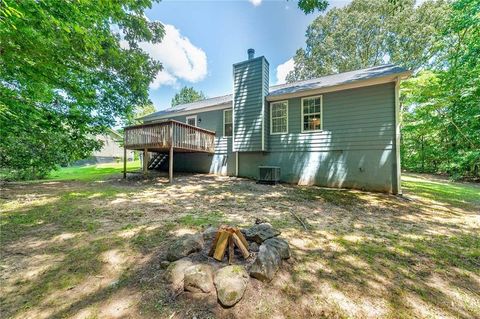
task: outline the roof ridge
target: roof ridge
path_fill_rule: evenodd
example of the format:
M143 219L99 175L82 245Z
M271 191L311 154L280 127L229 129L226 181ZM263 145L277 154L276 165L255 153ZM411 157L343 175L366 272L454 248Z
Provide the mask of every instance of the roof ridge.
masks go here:
M226 97L232 95L231 92L230 94L226 94L213 97L211 97L195 101L187 103L184 103L173 106L171 106L164 110L166 110L172 108L172 109L177 108L181 106L187 106L191 104L194 104L200 102L205 101L222 98L222 97Z
M315 78L299 81L269 86L269 96L276 96L289 94L332 86L366 80L386 76L391 76L395 74L400 74L409 71L404 68L392 63L355 70L330 74ZM139 119L155 118L157 116L161 116L183 112L187 112L208 107L219 106L224 104L231 103L233 97L232 93L192 102L181 104L158 111L145 116ZM212 101L218 100L217 103Z
M333 73L325 75L318 77L293 82L274 85L269 87L269 88L286 86L291 85L307 83L311 81L317 81L323 78L330 77L328 76L333 76L344 75L348 73L353 73L362 71L369 70L381 67L394 66L396 65L393 63L389 63L387 64L382 64L366 68L359 69L355 70L341 72L337 73Z

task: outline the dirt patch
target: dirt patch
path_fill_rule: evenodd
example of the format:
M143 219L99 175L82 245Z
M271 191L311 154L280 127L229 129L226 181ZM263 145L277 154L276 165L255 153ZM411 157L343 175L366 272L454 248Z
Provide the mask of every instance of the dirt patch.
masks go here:
M219 176L179 174L172 186L164 176L154 176L146 180L136 177L125 181L117 177L95 182L51 182L2 185L0 208L2 219L1 300L2 316L16 318L96 317L169 318L286 318L290 317L369 318L425 317L476 318L480 316L480 236L480 222L477 203L431 196L421 180L415 181L407 200L388 195L356 191L285 185L259 185L249 180ZM224 223L241 227L250 226L257 216L269 222L290 242L292 257L284 263L277 276L269 284L251 279L242 300L233 308L221 308L214 296L200 296L185 292L173 295L166 292L161 262L170 243L181 234L197 232L210 225L217 226ZM305 222L308 230L292 215L292 211Z

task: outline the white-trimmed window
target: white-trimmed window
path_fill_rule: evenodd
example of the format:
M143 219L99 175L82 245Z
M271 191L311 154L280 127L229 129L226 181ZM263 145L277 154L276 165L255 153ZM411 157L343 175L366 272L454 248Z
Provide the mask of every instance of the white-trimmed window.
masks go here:
M321 131L323 127L323 115L322 113L323 109L322 100L322 96L314 96L316 97L301 98L301 104L302 126L302 132L310 132Z
M230 137L232 136L233 129L232 110L233 109L225 109L223 113L223 121L224 125L223 136Z
M187 116L186 119L186 124L194 126L197 126L197 115L192 115L194 116Z
M281 101L277 102L270 103L270 134L279 134L288 133L288 101Z

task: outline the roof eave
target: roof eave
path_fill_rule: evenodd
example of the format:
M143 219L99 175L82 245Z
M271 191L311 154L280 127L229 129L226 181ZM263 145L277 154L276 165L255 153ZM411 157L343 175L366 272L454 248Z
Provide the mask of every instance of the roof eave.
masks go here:
M332 92L363 87L394 82L398 79L402 80L408 78L412 73L412 71L407 71L401 72L384 76L367 79L362 79L336 85L328 86L317 88L307 89L295 91L290 93L269 95L266 97L267 101L277 101L287 99Z
M172 112L159 115L155 116L148 117L148 115L143 118L143 120L152 121L163 119L170 118L173 116L179 116L190 115L205 112L224 109L231 108L232 101L231 101L223 103L204 107L189 110L185 110L176 112Z

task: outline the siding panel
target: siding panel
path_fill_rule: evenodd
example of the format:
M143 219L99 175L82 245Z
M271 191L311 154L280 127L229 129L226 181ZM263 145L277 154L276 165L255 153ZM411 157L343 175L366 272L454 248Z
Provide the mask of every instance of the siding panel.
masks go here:
M233 102L234 122L234 143L235 151L243 152L256 151L262 151L262 147L263 141L269 136L265 134L267 129L265 121L265 97L268 92L268 63L264 57L260 57L233 65L234 83L234 98Z
M394 131L394 115L393 111L394 99L394 84L384 84L367 87L323 94L323 132L301 133L302 120L301 115L301 98L289 99L289 134L279 135L269 135L269 151L276 152L334 151L361 150L392 150Z

